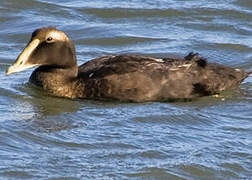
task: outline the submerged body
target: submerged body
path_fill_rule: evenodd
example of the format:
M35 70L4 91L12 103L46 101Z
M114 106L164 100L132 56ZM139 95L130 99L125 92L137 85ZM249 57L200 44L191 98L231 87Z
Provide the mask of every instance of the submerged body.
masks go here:
M159 59L151 57L132 55L105 56L91 60L78 67L76 61L75 50L74 46L65 33L54 28L43 28L35 31L32 36L31 41L20 55L14 64L8 69L7 74L19 71L35 65L39 66L32 74L30 78L30 82L57 96L72 98L101 99L110 99L114 100L138 102L153 101L162 101L184 99L191 99L197 97L215 94L227 89L231 89L237 87L249 74L240 69L236 69L208 62L197 54L191 53L183 59L163 58Z

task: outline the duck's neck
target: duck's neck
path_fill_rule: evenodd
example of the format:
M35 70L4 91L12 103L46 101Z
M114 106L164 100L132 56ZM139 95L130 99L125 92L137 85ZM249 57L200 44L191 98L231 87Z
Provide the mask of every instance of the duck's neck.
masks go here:
M79 67L75 66L68 68L62 68L51 66L41 66L36 69L35 70L32 74L29 81L33 84L34 84L41 87L45 90L53 94L54 95L62 97L74 98L78 98L79 96L83 96L84 90L84 86L80 86L79 83L80 83L77 77L78 73L78 68Z

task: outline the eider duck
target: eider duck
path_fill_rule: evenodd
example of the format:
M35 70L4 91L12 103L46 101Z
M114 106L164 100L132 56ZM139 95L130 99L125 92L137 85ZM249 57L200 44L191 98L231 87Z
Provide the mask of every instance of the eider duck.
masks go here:
M7 75L24 70L31 67L38 66L33 72L29 79L30 83L43 88L51 94L57 96L71 98L78 98L102 100L106 99L124 101L136 102L177 100L190 99L203 96L213 95L225 90L236 87L250 74L240 69L236 69L217 64L207 62L207 60L194 53L188 54L184 59L164 58L157 58L138 55L108 55L91 60L78 67L77 62L74 44L64 32L52 27L46 27L35 30L32 34L31 39L14 63L6 71Z

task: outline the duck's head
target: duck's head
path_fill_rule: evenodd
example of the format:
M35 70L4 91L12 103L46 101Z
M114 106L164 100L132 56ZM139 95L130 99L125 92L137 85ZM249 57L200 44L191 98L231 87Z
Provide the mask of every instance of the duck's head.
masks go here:
M22 71L31 67L38 66L52 66L58 68L69 68L77 66L76 59L74 44L72 42L65 33L52 27L45 27L47 28L42 28L35 30L32 34L31 40L29 42L13 64L7 69L6 74L8 75L13 73Z

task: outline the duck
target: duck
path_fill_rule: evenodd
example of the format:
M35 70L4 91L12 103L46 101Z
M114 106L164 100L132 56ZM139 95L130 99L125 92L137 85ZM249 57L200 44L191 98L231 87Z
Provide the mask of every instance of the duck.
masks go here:
M223 91L237 88L240 84L250 73L240 69L225 66L220 64L207 62L209 61L196 53L191 52L183 58L173 58L167 57L163 58L159 58L142 55L123 54L113 55L107 55L90 60L79 66L77 65L77 61L74 43L66 33L54 27L43 27L35 30L32 34L30 41L19 55L14 63L6 70L6 74L8 75L25 70L29 68L36 67L29 79L30 83L41 88L54 96L76 99L109 100L132 102L165 101L188 100L204 96L208 96L218 94Z

